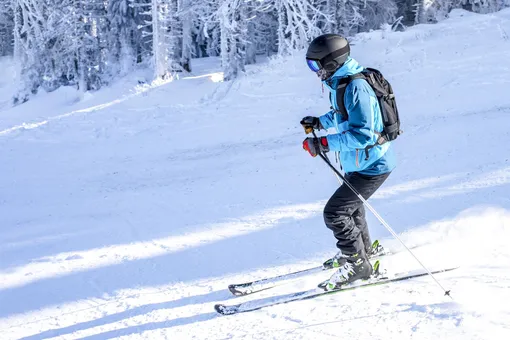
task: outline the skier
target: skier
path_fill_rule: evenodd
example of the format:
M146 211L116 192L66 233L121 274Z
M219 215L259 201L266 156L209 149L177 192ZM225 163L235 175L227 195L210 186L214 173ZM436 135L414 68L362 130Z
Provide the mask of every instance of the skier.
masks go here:
M384 129L379 103L373 89L365 79L355 79L350 81L341 95L339 89L342 79L359 73L365 70L350 55L350 45L344 37L334 34L325 34L314 39L307 50L306 58L309 68L316 73L330 93L331 111L319 117L306 116L300 122L307 134L315 130L335 128L337 133L317 138L306 138L303 142L303 148L315 157L322 152L334 151L339 153L340 162L345 172L345 179L366 199L373 195L388 177L397 164L390 141L381 145L377 144L378 134ZM325 263L339 268L324 285L326 289L334 289L360 279L368 279L374 271L368 259L381 249L377 241L372 244L368 228L363 204L348 186L342 184L331 197L324 208L324 220L327 227L332 230L340 251ZM338 101L343 100L347 117L340 113Z

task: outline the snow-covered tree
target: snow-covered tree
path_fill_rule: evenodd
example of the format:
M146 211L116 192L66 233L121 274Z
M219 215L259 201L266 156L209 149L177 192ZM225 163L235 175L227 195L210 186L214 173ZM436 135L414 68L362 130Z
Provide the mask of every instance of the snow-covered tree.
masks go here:
M460 4L461 4L463 8L470 10L474 12L484 14L498 11L510 5L508 1L502 0L460 0Z
M256 22L258 18L256 13L257 9L254 1L250 1L246 3L245 13L247 22L246 23L246 30L244 38L246 41L246 51L245 64L255 64L256 62L257 47L256 42Z
M84 91L99 89L104 83L108 83L110 80L106 74L107 51L108 47L107 37L107 33L110 29L106 14L105 0L81 0L80 3L82 10L82 21L80 22L83 36L81 38L83 52L80 57L82 70L80 73L82 83L80 88Z
M193 19L192 38L193 42L192 47L192 53L195 57L216 56L220 55L220 28L217 14L219 6L219 0L210 0L208 1L202 1L193 3L189 8L193 15Z
M318 23L319 28L325 33L333 33L338 32L338 28L337 19L336 14L337 16L337 6L338 0L324 0L319 4L320 8L325 15L324 21Z
M166 29L167 19L169 15L169 3L164 0L152 0L151 13L152 11L152 39L154 62L155 77L166 77L168 74L170 69L169 62L169 51L168 36L166 33Z
M271 4L269 5L256 7L256 20L252 20L253 24L253 38L252 42L257 54L270 55L278 52L278 45L276 44L277 38L277 31L278 27L277 12L274 6Z
M373 29L380 29L383 24L391 24L395 21L396 17L397 10L397 6L394 0L366 0L365 4L360 10L361 15L363 16L365 22L364 25L359 27L359 31L367 31Z
M224 72L224 80L230 80L234 78L241 72L244 72L246 61L246 52L248 41L248 8L246 0L221 0L217 15L219 20L220 30L221 61Z
M150 14L150 19L145 19L145 25L140 25L139 28L146 28L150 25L151 31L145 31L143 35L151 37L152 47L152 53L155 76L157 78L163 78L168 77L171 73L183 71L191 71L191 60L193 47L192 38L192 31L193 18L190 0L151 0L151 3L134 3L135 7L145 8L147 10L143 14Z
M137 27L135 7L131 6L131 0L108 0L107 17L109 22L110 28L107 33L108 51L108 69L110 73L114 75L119 74L123 75L130 71L134 66L137 60L138 49L137 44L140 43L140 31Z
M191 0L179 0L179 18L181 25L180 50L178 63L186 72L191 72L191 62L193 51L193 16Z
M169 50L170 66L171 72L191 71L192 41L192 13L191 2L188 0L168 0L169 6L169 14L167 20L167 29Z
M410 26L414 24L415 22L416 12L416 8L417 0L397 0L395 1L397 8L396 18L397 17L402 17L401 23L405 25L406 26Z
M337 6L336 19L339 31L342 35L346 36L350 36L357 33L361 31L361 27L365 26L366 20L363 15L362 11L365 6L364 0L338 0Z
M324 22L327 15L323 13L313 5L312 0L275 0L278 19L278 30L277 30L279 54L283 55L292 50L305 48L311 40L323 32L318 27L318 22Z
M41 87L49 92L63 85L76 85L82 91L98 89L103 83L107 83L105 68L107 44L104 33L109 31L104 2L99 0L13 0L15 57L21 63L20 82L20 89L15 101L22 102L26 100Z
M136 61L138 64L153 60L153 56L152 49L153 51L152 34L152 0L129 0L129 4L133 11L134 22L138 30L137 32L133 34L133 43L136 48Z
M63 31L59 31L58 23L55 19L54 14L50 7L51 3L46 3L42 1L37 2L28 0L13 0L12 5L14 16L14 27L13 31L14 39L14 56L21 66L19 78L20 85L19 92L14 102L23 102L27 100L31 94L35 94L41 86L46 85L50 91L56 81L55 76L55 68L57 68L54 51L58 48Z
M11 0L0 0L0 56L9 55L13 53L13 36L14 22L13 9L11 5Z
M455 7L460 7L457 0L418 0L415 6L415 14L416 12L415 22L416 24L421 23L436 23L446 18L451 10ZM457 4L454 3L457 2Z
M348 36L364 31L380 28L384 24L393 22L398 15L405 25L436 22L445 18L453 8L462 8L480 13L494 12L510 5L510 0L193 0L0 0L0 56L13 54L19 65L19 90L16 100L22 103L41 88L51 91L61 86L75 86L83 91L96 90L120 75L127 74L137 65L153 67L155 77L164 77L175 72L191 71L191 58L220 56L226 79L232 79L242 72L247 64L255 63L258 55L284 54L306 48L311 40L322 33L337 33Z

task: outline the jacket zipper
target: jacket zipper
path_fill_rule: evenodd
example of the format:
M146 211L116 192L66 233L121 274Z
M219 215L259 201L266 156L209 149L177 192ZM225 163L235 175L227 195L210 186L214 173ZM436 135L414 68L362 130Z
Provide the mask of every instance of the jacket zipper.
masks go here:
M359 157L358 153L359 155L359 151L357 148L356 150L356 165L359 169Z

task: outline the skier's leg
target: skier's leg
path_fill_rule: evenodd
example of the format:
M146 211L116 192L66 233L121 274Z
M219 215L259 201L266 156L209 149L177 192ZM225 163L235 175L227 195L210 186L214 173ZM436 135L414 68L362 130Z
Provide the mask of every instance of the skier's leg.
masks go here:
M370 240L366 246L363 237L362 228L369 237L367 224L364 215L363 204L356 194L344 183L334 194L327 203L324 212L324 217L326 225L332 230L337 240L337 245L343 255L334 262L339 269L333 274L324 287L327 289L334 289L351 282L361 279L367 279L372 275L373 269L371 264L368 259L367 253L365 248L371 246ZM389 175L387 174L376 176L367 176L357 173L353 173L346 176L346 180L352 185L363 198L367 199L376 191ZM357 219L359 223L359 226L355 224Z
M360 231L363 242L365 249L365 254L370 254L372 250L371 248L372 244L371 238L366 219L366 214L364 205L362 205L353 213L352 217L357 227Z
M343 254L353 254L364 250L364 246L360 231L353 219L353 213L361 207L362 203L348 186L343 183L331 197L324 209L324 220L327 227L332 230L334 235L337 240L337 247L341 250ZM346 179L358 190L362 184L357 173L346 175Z
M362 203L354 192L344 184L337 189L326 205L324 211L324 219L328 228L332 230L337 241L337 247L345 254L364 253L367 248L371 247L370 237L365 217L364 208ZM389 173L381 175L373 176L364 175L357 173L346 174L346 180L366 199L370 198L389 176Z

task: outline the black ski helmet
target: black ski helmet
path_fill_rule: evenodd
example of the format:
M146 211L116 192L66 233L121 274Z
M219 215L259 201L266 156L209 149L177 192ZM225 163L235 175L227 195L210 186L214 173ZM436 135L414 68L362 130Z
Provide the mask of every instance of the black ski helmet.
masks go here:
M348 41L342 36L335 34L324 34L314 39L309 46L306 55L306 59L309 61L316 61L319 68L324 70L328 77L341 67L346 61L350 54L350 47Z

